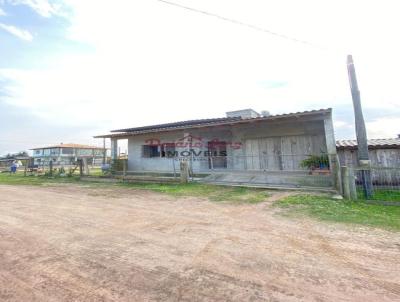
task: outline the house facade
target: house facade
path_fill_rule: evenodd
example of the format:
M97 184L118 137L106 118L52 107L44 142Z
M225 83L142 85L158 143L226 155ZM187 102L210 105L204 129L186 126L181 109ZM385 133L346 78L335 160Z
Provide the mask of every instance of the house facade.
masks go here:
M278 115L259 114L252 109L227 112L226 117L211 119L195 120L116 130L107 135L95 136L99 138L111 138L111 157L115 158L118 148L118 139L128 139L128 172L155 172L172 173L179 169L179 162L183 160L190 162L192 173L217 174L227 177L236 176L262 178L266 181L265 177L280 174L280 180L289 173L303 175L309 175L308 170L301 166L302 161L311 155L320 156L329 156L331 170L336 164L336 150L332 122L331 109L326 109ZM334 183L334 173L329 173L329 185Z
M34 165L48 165L51 160L54 165L71 165L75 163L79 159L86 158L89 165L100 165L102 162L106 152L106 149L93 146L77 144L64 144L60 143L62 144L57 145L42 147L35 148L31 149L33 152Z

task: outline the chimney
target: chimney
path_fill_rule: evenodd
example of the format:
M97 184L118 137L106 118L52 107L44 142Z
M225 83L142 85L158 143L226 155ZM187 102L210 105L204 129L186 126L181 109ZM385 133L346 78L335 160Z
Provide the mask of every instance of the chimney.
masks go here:
M226 112L226 116L229 118L235 117L239 117L243 119L255 118L260 117L260 114L255 111L252 109L242 109L244 110L240 110L234 111Z

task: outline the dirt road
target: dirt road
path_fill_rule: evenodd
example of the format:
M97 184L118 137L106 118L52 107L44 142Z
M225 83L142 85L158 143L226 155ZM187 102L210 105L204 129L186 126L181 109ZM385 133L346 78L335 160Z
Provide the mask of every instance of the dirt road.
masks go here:
M310 220L294 220L277 215L267 202L255 205L237 205L211 202L197 198L174 199L165 195L139 190L69 186L45 187L0 186L0 301L242 301L400 301L400 234L386 231L317 222Z

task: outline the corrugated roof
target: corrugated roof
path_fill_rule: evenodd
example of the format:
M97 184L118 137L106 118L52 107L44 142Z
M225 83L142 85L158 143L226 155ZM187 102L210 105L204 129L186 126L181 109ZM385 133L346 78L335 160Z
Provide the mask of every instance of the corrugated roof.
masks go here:
M133 132L151 130L163 129L172 128L178 128L187 126L191 126L207 124L219 122L233 121L242 119L239 117L233 117L231 118L223 118L203 119L191 120L176 122L161 124L146 126L130 128L117 130L113 130L110 132Z
M391 138L387 139L372 139L368 140L368 146L371 148L389 148L391 147L396 148L400 148L400 138ZM356 140L338 140L336 143L337 148L342 149L357 149L358 144Z
M196 128L221 125L226 125L244 123L248 123L256 121L272 120L310 115L322 115L331 112L331 107L327 109L323 109L292 113L275 115L264 116L260 117L243 119L239 117L223 118L206 119L198 120L192 120L177 122L162 124L131 128L110 131L115 134L112 134L95 136L95 138L125 137L135 135L154 132L159 132L176 130L181 129ZM120 133L114 133L116 132L122 132Z
M32 150L42 149L59 148L71 148L88 149L102 149L104 148L94 146L79 144L70 143L66 143L66 144L63 143L61 144L56 145L41 147L29 149Z

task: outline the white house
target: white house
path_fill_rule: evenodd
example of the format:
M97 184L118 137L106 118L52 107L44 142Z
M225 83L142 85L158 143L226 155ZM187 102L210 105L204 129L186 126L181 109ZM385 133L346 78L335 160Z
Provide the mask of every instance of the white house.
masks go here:
M82 158L86 158L89 164L101 164L104 156L105 156L106 149L93 146L79 144L75 144L71 143L65 144L62 143L57 145L43 147L33 148L33 156L35 165L48 165L49 162L52 161L54 165L70 165L74 163L78 159Z
M110 134L97 136L95 138L111 138L111 158L116 158L118 147L118 139L128 139L128 173L146 172L173 173L177 168L180 160L189 160L193 173L209 175L219 179L244 179L263 182L273 182L279 184L306 185L313 183L317 178L306 180L310 173L301 165L302 161L311 155L318 156L328 156L330 163L328 168L333 173L326 173L325 178L320 174L317 180L325 186L336 186L337 158L332 119L332 109L325 109L277 115L259 114L251 109L227 112L227 117L186 121L114 130Z

